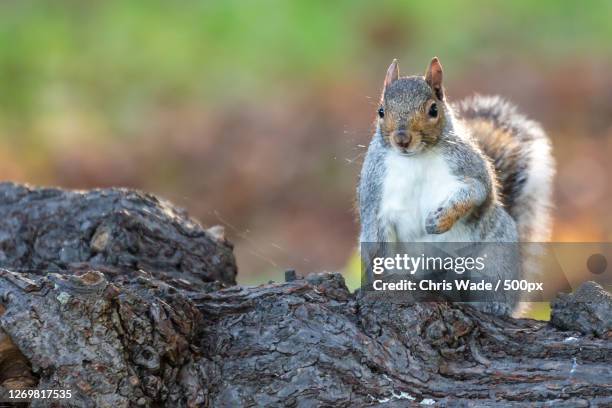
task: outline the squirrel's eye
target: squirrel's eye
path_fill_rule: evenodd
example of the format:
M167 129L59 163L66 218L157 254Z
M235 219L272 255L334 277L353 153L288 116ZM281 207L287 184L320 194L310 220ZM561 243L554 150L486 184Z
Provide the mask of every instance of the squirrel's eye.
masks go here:
M377 113L379 114L377 115L381 118L383 118L385 113L384 114L384 110L383 107L380 107Z
M429 109L428 114L430 117L435 118L438 116L438 111L437 104L433 102Z

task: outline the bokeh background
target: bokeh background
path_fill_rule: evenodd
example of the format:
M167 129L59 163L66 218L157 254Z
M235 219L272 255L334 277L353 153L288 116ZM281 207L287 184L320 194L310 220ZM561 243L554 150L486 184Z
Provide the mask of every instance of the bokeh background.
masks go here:
M503 95L545 126L552 138L558 166L554 237L558 241L612 241L611 185L612 125L612 2L606 1L383 1L202 1L118 1L90 2L59 0L53 2L7 1L0 3L0 176L6 180L75 188L118 186L136 187L161 195L184 207L204 224L222 224L235 245L242 283L249 284L282 279L284 269L293 268L300 274L323 270L356 270L355 250L358 230L353 207L357 176L369 138L383 77L391 58L398 57L403 74L423 73L431 56L438 55L444 65L447 93L452 101L477 93ZM356 285L357 273L348 276L352 287Z

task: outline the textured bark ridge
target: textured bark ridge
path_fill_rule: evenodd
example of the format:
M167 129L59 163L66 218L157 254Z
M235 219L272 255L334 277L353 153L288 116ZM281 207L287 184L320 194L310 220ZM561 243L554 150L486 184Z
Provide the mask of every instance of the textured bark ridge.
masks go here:
M562 296L554 303L552 324L525 319L500 318L479 313L467 306L438 303L407 304L348 292L340 274L325 273L283 283L252 287L232 286L236 274L231 248L218 231L207 232L170 204L129 190L102 190L85 193L33 189L7 184L0 186L0 246L5 269L0 269L0 392L17 387L72 390L73 399L53 402L59 406L100 407L155 406L181 407L294 406L509 406L542 405L575 407L612 405L612 363L611 299L601 287L588 283L573 295ZM32 406L49 406L50 402L38 400Z
M207 231L187 216L185 212L154 196L127 189L105 189L86 192L55 189L35 189L4 182L0 187L0 266L14 271L34 273L96 268L114 276L144 270L186 289L198 289L203 283L218 281L230 284L235 284L236 267L231 246L217 229Z
M406 304L389 302L383 298L351 296L339 274L321 274L281 285L269 285L251 289L237 287L201 295L196 302L204 317L204 344L208 355L223 357L214 361L222 375L213 379L213 406L275 405L304 406L347 406L376 405L405 406L422 404L482 406L519 406L539 402L568 407L612 404L612 351L611 332L601 333L601 337L574 332L562 332L546 323L525 319L500 318L482 314L466 306L437 303ZM570 307L565 313L583 313Z

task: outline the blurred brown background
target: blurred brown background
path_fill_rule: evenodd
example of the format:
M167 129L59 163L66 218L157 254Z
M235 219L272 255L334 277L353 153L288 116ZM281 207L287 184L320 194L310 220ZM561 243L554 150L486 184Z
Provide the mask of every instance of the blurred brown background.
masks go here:
M250 2L84 2L63 0L47 4L24 1L5 1L0 7L0 173L5 180L77 188L117 186L135 187L161 195L184 207L204 224L223 224L236 247L241 283L254 283L281 279L284 268L295 268L301 274L312 271L345 269L355 248L358 230L353 211L355 184L368 140L385 70L393 57L399 58L402 74L422 73L432 55L441 57L449 99L454 100L476 93L503 95L534 119L541 121L553 140L558 167L554 237L558 241L612 241L612 215L609 210L612 143L612 3L604 1L578 2L537 1L391 2L342 1Z

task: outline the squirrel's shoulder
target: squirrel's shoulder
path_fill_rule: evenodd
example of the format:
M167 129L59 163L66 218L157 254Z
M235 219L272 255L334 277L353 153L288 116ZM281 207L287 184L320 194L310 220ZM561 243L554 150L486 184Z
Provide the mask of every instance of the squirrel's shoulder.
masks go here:
M459 118L453 109L450 118L452 126L445 130L445 134L438 142L437 150L441 152L448 162L451 168L456 175L463 177L470 177L481 181L487 185L492 185L495 181L495 175L488 156L482 150L473 136L471 128Z

